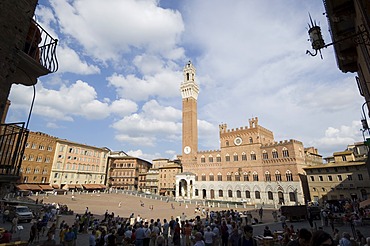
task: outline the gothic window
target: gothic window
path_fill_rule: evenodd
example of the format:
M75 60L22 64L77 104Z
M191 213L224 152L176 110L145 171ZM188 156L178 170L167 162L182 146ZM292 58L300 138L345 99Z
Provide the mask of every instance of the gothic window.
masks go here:
M272 150L272 158L274 158L274 159L278 158L278 153L276 149Z
M195 189L195 196L199 196L199 192L198 189Z
M214 175L211 173L209 176L209 180L212 181L214 181Z
M257 172L253 172L253 181L258 181L258 176Z
M238 172L236 172L235 175L235 181L240 181L240 176Z
M241 198L241 191L239 190L237 190L236 193L237 198Z
M229 154L226 154L225 159L228 163L230 160L230 158Z
M213 156L209 156L209 162L212 163L213 161Z
M33 155L29 155L29 161L33 161L34 160L34 156Z
M199 176L195 175L195 181L198 181L198 177Z
M204 174L202 174L202 181L206 181L206 175Z
M263 160L267 160L268 158L268 153L264 150L262 154L262 156Z
M234 161L238 161L238 156L235 152L233 156Z
M247 160L247 156L246 153L243 152L242 155L242 160L245 161Z
M269 200L273 200L273 193L270 191L268 191L268 198Z
M287 171L286 172L286 181L293 181L293 177L291 171L289 170Z
M227 181L231 181L232 179L231 178L231 174L229 173L227 173Z
M245 193L246 198L250 198L250 191L248 190L246 190Z
M282 181L281 174L278 170L275 172L275 177L276 181Z
M221 162L221 156L219 155L217 155L216 160L217 162Z
M265 173L265 181L271 181L271 175L267 170Z
M253 138L251 136L249 139L249 143L253 143Z
M232 190L228 190L228 197L231 198L233 197L232 192Z
M222 197L223 197L223 190L219 190L219 195L217 196Z
M228 148L229 145L229 143L228 139L225 143L225 144Z
M287 148L284 147L282 151L283 157L287 158L288 156L289 158L289 153Z
M251 160L256 160L256 155L252 150L251 155Z
M289 198L291 202L295 202L296 200L296 196L294 192L289 192Z
M203 156L201 156L201 163L205 163L205 157Z
M222 174L220 173L218 173L217 177L218 175L218 181L222 181Z
M245 181L249 181L249 177L248 173L245 172L243 175L244 182Z
M259 191L255 191L255 198L257 199L261 199L260 194L260 192Z

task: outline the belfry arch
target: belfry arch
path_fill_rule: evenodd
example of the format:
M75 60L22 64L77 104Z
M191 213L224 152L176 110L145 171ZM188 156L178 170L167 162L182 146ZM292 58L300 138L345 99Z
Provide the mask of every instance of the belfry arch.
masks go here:
M185 172L177 175L176 176L176 198L188 199L192 199L194 196L194 190L195 174L190 172Z

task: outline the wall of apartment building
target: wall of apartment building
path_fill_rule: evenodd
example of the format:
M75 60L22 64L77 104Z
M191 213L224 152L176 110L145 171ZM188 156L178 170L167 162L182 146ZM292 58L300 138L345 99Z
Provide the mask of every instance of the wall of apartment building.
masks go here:
M57 138L44 133L38 132L30 132L29 134L24 153L20 171L21 171L21 183L34 183L36 184L49 183L51 170L52 170L53 159L55 155L56 145L56 140Z
M50 177L50 184L62 187L67 184L105 184L105 179L107 167L107 163L109 150L105 148L100 148L72 142L65 140L58 139L57 142L52 169Z
M182 169L180 164L174 164L173 162L169 162L168 164L163 166L159 168L158 181L158 189L160 194L162 195L173 196L175 195L176 181L176 175L180 173L181 173Z

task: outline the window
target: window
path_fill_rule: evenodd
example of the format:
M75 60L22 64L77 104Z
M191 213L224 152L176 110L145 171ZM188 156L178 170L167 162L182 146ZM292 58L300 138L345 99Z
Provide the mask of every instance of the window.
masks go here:
M247 160L247 155L244 153L242 153L242 160L245 161Z
M240 175L237 171L234 176L235 180L236 181L240 181Z
M31 171L31 168L29 167L26 168L26 172L28 175Z
M363 178L362 174L358 174L358 178L359 180L363 180Z
M253 151L251 154L251 160L256 160L256 155Z
M230 160L230 156L228 154L225 156L225 159L228 163Z
M249 143L253 143L253 138L251 136L249 139Z
M33 142L31 148L34 149L36 149L36 144L34 143Z
M218 181L222 181L222 174L220 172L218 175Z
M328 175L328 181L333 181L332 176L330 175Z
M227 181L232 181L231 176L231 174L229 173L227 173Z
M241 191L239 190L236 191L237 198L241 198Z
M271 181L271 175L267 170L265 173L265 181Z
M202 174L202 181L206 181L206 175L204 174Z
M352 175L347 175L347 179L351 181L352 179Z
M29 148L30 146L31 145L27 142L25 146L25 148Z
M198 177L199 176L195 175L195 181L198 181Z
M291 202L295 202L296 201L296 197L295 192L289 192L289 198Z
M267 160L268 158L268 154L265 150L262 155L263 160Z
M260 192L259 191L255 191L255 197L256 199L260 199Z
M272 158L274 158L274 159L278 158L278 153L276 149L272 150Z
M347 161L346 158L346 156L342 156L342 161Z
M228 148L229 145L229 141L226 141L225 144Z
M319 181L323 181L323 176L319 176Z
M38 162L42 162L42 158L43 160L42 156L38 156L36 160Z
M275 173L275 177L276 181L282 181L281 175L279 171L276 171Z
M289 181L293 181L293 177L291 172L289 169L286 173L286 180Z
M273 200L273 193L270 191L268 191L268 198L269 200Z
M221 156L219 154L216 158L217 163L218 162L221 162Z
M283 157L287 158L288 156L289 158L289 153L287 148L284 147L282 151Z
M231 198L233 197L232 190L228 190L228 197Z
M199 196L199 192L198 189L195 189L195 196Z
M58 173L55 173L54 176L54 178L58 178Z
M342 176L341 175L337 175L337 177L338 181L342 181Z
M235 153L233 156L234 161L238 161L238 155Z
M315 181L314 178L314 176L310 176L311 181Z
M201 163L205 163L205 157L203 155L201 158Z
M211 156L209 156L209 162L212 163L213 161L213 157Z
M258 175L255 171L253 174L253 181L258 181Z
M73 148L69 148L69 153L73 153Z
M32 155L29 156L29 161L33 161L34 160L34 156Z
M50 146L48 146L47 149L47 151L52 151L54 149Z
M219 197L223 197L223 190L219 190L219 191L218 194L219 192Z
M39 145L39 150L44 150L45 148L45 146L41 145Z
M209 176L209 180L212 181L214 181L214 175L211 173Z
M250 191L248 190L246 190L245 193L246 198L250 198Z
M249 181L249 175L246 173L244 173L243 176L244 181Z

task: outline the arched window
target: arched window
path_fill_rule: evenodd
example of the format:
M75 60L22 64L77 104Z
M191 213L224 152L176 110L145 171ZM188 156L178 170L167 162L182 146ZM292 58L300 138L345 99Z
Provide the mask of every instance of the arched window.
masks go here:
M199 175L195 174L195 181L198 181L198 176Z
M245 181L249 181L249 174L246 172L244 172L243 175L243 180Z
M232 190L228 190L228 197L231 198L233 197Z
M262 154L262 156L263 160L267 160L268 158L268 154L266 150L264 150Z
M218 154L216 157L216 161L219 162L221 162L221 156Z
M293 177L291 172L292 171L288 170L286 172L286 181L293 181Z
M201 156L201 163L205 163L205 157L203 156Z
M276 181L282 181L281 174L278 170L275 172L275 177Z
M295 192L289 192L289 198L291 202L296 202L296 197Z
M230 141L226 140L225 144L228 148L229 144L229 142Z
M223 190L220 189L218 192L219 194L218 195L219 197L223 197Z
M242 161L247 161L247 156L245 152L243 152L242 155Z
M235 179L235 181L240 181L240 176L238 172L237 171L234 175Z
M251 160L256 160L256 156L255 152L252 151L251 154Z
M227 181L232 181L231 174L229 173L227 173Z
M230 161L230 157L229 154L226 154L225 159L225 161L229 162Z
M250 191L248 190L246 190L245 193L246 198L250 198Z
M260 192L259 191L255 191L255 197L256 199L260 199Z
M195 189L195 196L199 196L199 192L198 189Z
M287 148L285 146L282 151L283 158L284 157L286 158L289 157L289 153Z
M271 175L267 170L265 173L265 181L271 181Z
M211 154L209 157L209 162L212 163L213 161L213 156Z
M241 191L239 190L236 191L237 198L241 198Z
M253 143L253 138L251 136L249 139L249 143Z
M212 172L209 176L209 181L214 181L214 176Z
M234 161L238 161L238 154L236 153L234 153L233 157Z
M218 175L217 179L218 181L222 181L222 175L223 174L219 173L218 173L217 177Z
M258 181L258 173L257 172L253 172L253 181Z
M270 191L268 191L268 198L269 200L273 200L273 193Z
M277 157L278 159L278 153L276 149L273 149L272 152L272 158L276 159Z
M202 174L202 181L206 181L206 175L204 174Z

